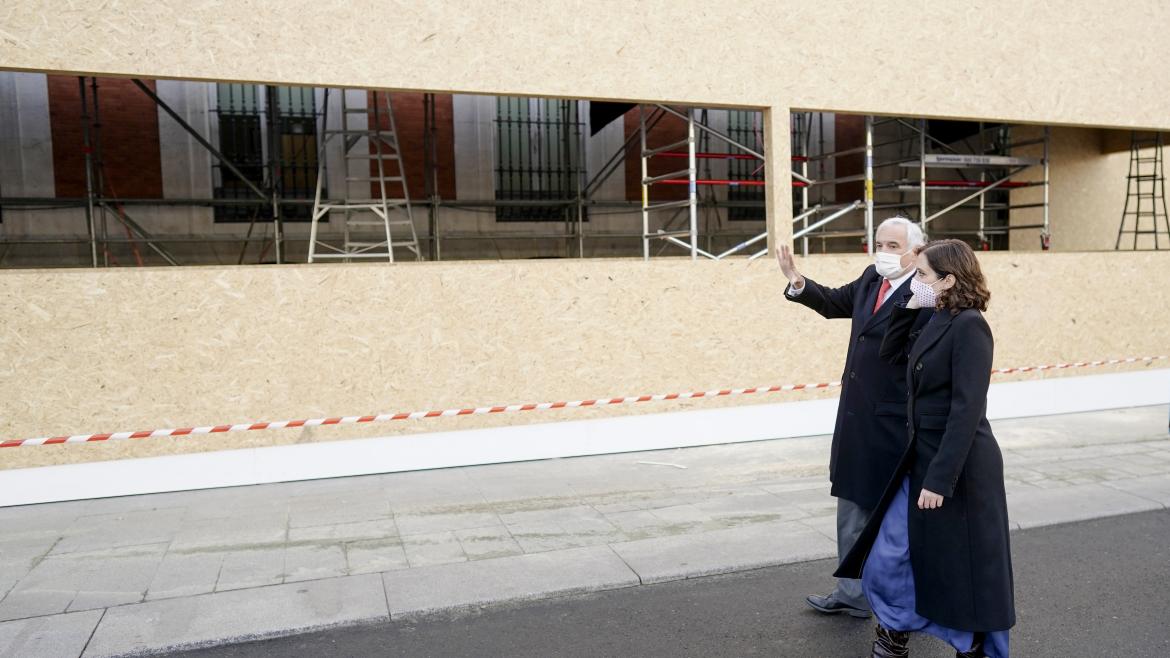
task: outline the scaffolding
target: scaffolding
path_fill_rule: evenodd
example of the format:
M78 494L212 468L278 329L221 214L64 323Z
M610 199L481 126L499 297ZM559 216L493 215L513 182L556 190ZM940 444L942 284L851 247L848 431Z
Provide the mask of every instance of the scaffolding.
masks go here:
M699 188L719 186L730 188L745 187L766 187L766 180L698 177L698 161L725 160L742 160L759 162L758 171L763 169L765 157L761 150L750 147L697 119L695 107L681 111L666 105L652 105L652 114L648 114L645 105L638 105L641 173L641 200L643 259L650 259L652 241L659 240L681 247L688 251L693 261L701 257L719 260L740 252L765 239L768 232L759 233L727 250L717 254L699 247L698 216ZM655 148L649 147L648 137L651 126L647 122L654 114L674 116L686 121L686 138ZM667 201L655 201L650 197L654 185L687 186L687 198ZM686 167L654 176L649 175L650 165L654 158L686 159ZM792 159L805 165L802 172L792 171L792 187L798 190L806 190L813 182L807 175L807 158L795 154ZM698 151L696 145L700 134L713 138L728 148L728 152ZM652 232L650 224L651 212L674 210L661 227ZM673 224L685 209L688 221L685 228L673 228ZM808 217L823 210L818 205L811 212L803 213L797 218L807 223ZM799 123L794 123L794 131L798 137L801 133ZM829 222L823 221L816 224L812 230ZM753 258L762 255L766 251L753 253ZM831 219L836 219L844 213L837 213ZM807 193L802 197L807 201Z
M864 155L863 172L819 179L809 183L812 188L855 182L864 183L863 196L858 205L864 212L863 230L825 233L820 237L863 237L871 254L875 211L889 210L904 214L919 223L925 232L938 219L958 209L974 210L978 216L978 228L973 231L948 231L935 233L974 236L984 250L991 249L991 237L1006 235L1013 230L1040 229L1042 250L1050 247L1049 200L1049 162L1050 130L1045 126L1041 137L1013 142L1011 126L977 124L978 144L971 144L969 137L961 140L966 148L962 150L931 135L926 118L912 122L902 118L883 118L864 116L864 144L825 153L815 153L805 157L810 164L836 160L845 156ZM1011 210L1037 209L1042 212L1041 222L1032 224L1013 224L1008 220ZM1040 201L1029 203L1013 203L1008 191L1032 187L1043 187ZM1042 146L1041 157L1021 157L1012 155L1013 149ZM1038 181L1018 181L1021 175L1038 169L1042 172ZM799 210L801 216L813 208L806 196ZM844 207L852 203L828 205L822 203L821 211ZM877 141L877 130L887 125L883 141ZM808 245L803 240L803 251L807 255ZM956 192L965 194L954 200Z
M933 136L925 118L912 123L902 118L885 120L910 131L894 141L905 143L907 137L918 146L912 157L900 157L877 166L896 167L910 174L876 185L876 190L898 193L901 198L896 202L881 204L880 208L910 211L925 231L939 218L958 209L976 210L979 225L973 235L984 250L991 249L991 236L1006 235L1015 230L1040 229L1041 249L1047 250L1050 245L1049 194L1049 165L1050 129L1043 127L1041 137L1013 142L1011 126L977 124L978 143L973 145L968 137L961 140L966 149L960 149ZM1042 187L1042 201L1030 203L1014 203L1008 191L1032 187ZM1043 215L1040 223L1012 224L1009 219L1012 210L1039 209ZM1041 157L1020 157L1012 154L1015 150L1041 145ZM1019 176L1039 168L1042 173L1038 180L1020 181ZM903 195L907 192L916 193L917 199L908 203ZM948 231L948 235L971 235L962 231ZM881 125L874 121L867 133L872 140L872 126ZM952 202L955 192L964 195ZM942 176L930 176L934 172L941 172ZM998 198L991 200L991 194L998 194ZM932 198L943 199L932 204Z
M86 186L85 197L85 213L92 266L97 267L100 240L101 261L104 266L110 266L111 255L106 245L110 243L108 218L112 216L124 228L126 235L125 242L131 246L137 265L142 265L142 258L137 245L140 240L170 265L179 264L173 255L160 244L137 222L126 213L124 205L116 200L116 191L106 176L103 157L99 94L100 88L97 77L89 78L90 93L87 98L85 77L79 77L78 81L81 106L80 119L82 128ZM134 80L135 84L152 95L149 89L138 80ZM95 217L95 212L100 218L100 237L98 231L98 221Z
M271 166L264 180L252 180L140 80L136 86L210 154L221 170L230 171L250 198L173 199L123 199L103 183L96 79L86 95L84 78L82 84L82 121L86 134L87 191L84 200L0 198L0 204L9 207L82 207L86 220L85 237L52 237L6 240L10 244L87 244L90 265L109 265L108 245L144 245L169 264L179 262L164 246L171 243L238 243L241 264L262 210L270 210L272 227L261 256L273 247L277 264L286 261L283 207L315 218L310 227L311 260L325 256L319 248L329 240L351 244L329 255L346 259L362 256L393 259L393 246L404 247L421 260L425 241L430 259L442 260L444 241L563 240L565 257L586 257L586 239L640 241L643 259L679 247L693 258L720 260L740 254L756 259L767 252L757 249L768 233L723 227L717 210L765 207L763 201L720 199L713 190L763 189L765 180L737 175L711 175L713 162L752 163L756 172L763 172L764 150L711 127L706 110L661 104L638 106L638 125L602 167L562 199L520 200L449 200L439 197L434 95L424 95L425 199L411 202L403 178L387 167L397 154L397 132L388 102L384 113L375 92L373 107L343 107L379 125L389 120L385 146L370 147L369 135L347 135L347 178L361 178L348 171L351 160L371 169L364 176L374 198L362 199L382 231L381 248L354 245L348 222L329 233L317 224L333 210L352 204L354 199L328 200L320 186L315 199L288 198L282 194L279 167ZM977 211L980 222L973 234L986 250L995 238L1019 229L1040 229L1043 248L1049 245L1048 184L1049 130L1040 138L1012 143L1010 125L979 125L978 144L964 151L933 136L926 120L866 117L864 145L825 153L823 124L818 145L813 123L826 120L822 112L794 112L792 118L793 236L807 256L811 239L861 238L870 252L875 212L895 209L913 216L925 227L959 208ZM139 205L255 208L246 236L151 235L126 212ZM558 232L441 232L441 209L475 210L536 204L565 207L564 229ZM597 189L636 153L642 162L640 201L596 200ZM597 214L641 214L641 231L586 230L585 216L600 209ZM648 148L646 133L667 116L685 121L686 137L661 147ZM812 173L835 159L852 154L864 155L863 172L844 176L817 176ZM860 198L824 200L824 191L847 181L864 183ZM388 235L387 220L398 206L407 214L410 238ZM1043 185L1042 201L1013 204L1007 192ZM1011 225L1007 213L1028 208L1042 210L1042 222ZM427 207L428 234L419 236L414 226L412 207ZM654 200L651 190L685 187L683 199ZM651 160L681 163L666 174L649 176ZM325 185L326 149L319 147L317 186ZM860 228L833 229L858 212L864 213ZM1042 157L1019 157L1012 150L1042 145ZM352 132L344 126L330 135L326 125L317 133L321 142ZM110 216L127 231L125 238L111 235L107 226ZM1040 180L1019 181L1022 172L1043 169ZM585 148L574 150L579 171L584 171ZM401 203L385 188L402 185ZM271 97L267 106L270 122L276 105ZM652 212L666 219L652 226Z

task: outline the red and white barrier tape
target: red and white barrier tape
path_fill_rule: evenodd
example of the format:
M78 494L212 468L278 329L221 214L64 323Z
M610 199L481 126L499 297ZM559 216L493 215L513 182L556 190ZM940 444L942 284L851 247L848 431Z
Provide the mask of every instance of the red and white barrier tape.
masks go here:
M994 369L991 375L1016 373L1084 367L1096 367L1108 365L1128 364L1142 362L1149 362L1168 359L1170 356L1161 355L1146 357L1133 357L1121 359L1115 359L1084 362L1035 366Z
M706 398L839 387L840 381L826 383L790 384L773 386L635 396L560 402L551 402L402 413L292 420L142 431L108 433L7 440L0 442L0 448L75 443L211 434L231 432L378 422L443 417L475 415L568 408L591 407L672 400ZM992 375L1146 362L1169 359L1167 355L998 369L992 371Z

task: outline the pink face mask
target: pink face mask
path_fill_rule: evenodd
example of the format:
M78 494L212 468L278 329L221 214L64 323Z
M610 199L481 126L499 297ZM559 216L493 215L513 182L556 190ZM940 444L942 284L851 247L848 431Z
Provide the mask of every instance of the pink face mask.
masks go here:
M933 284L927 284L915 278L911 280L911 290L918 299L922 308L933 308L937 307L937 294L933 287Z

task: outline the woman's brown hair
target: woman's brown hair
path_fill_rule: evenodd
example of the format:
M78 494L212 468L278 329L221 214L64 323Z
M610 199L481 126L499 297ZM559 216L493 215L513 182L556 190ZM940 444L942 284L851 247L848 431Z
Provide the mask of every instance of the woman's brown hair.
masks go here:
M949 274L954 276L955 282L953 286L938 293L938 307L948 309L954 313L971 307L986 312L991 293L988 289L978 261L972 249L964 241L953 239L933 241L918 249L916 253L924 253L930 266L941 279Z

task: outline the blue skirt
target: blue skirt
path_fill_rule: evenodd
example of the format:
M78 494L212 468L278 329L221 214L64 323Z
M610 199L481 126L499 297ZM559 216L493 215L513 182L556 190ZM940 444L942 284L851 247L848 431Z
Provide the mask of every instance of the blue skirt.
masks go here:
M877 537L865 564L862 577L863 589L878 621L885 628L901 632L925 632L942 639L960 652L970 650L975 633L947 628L921 616L915 611L916 598L910 556L907 518L909 487L907 476L885 513ZM1009 658L1009 631L995 631L984 634L984 650L989 658Z

